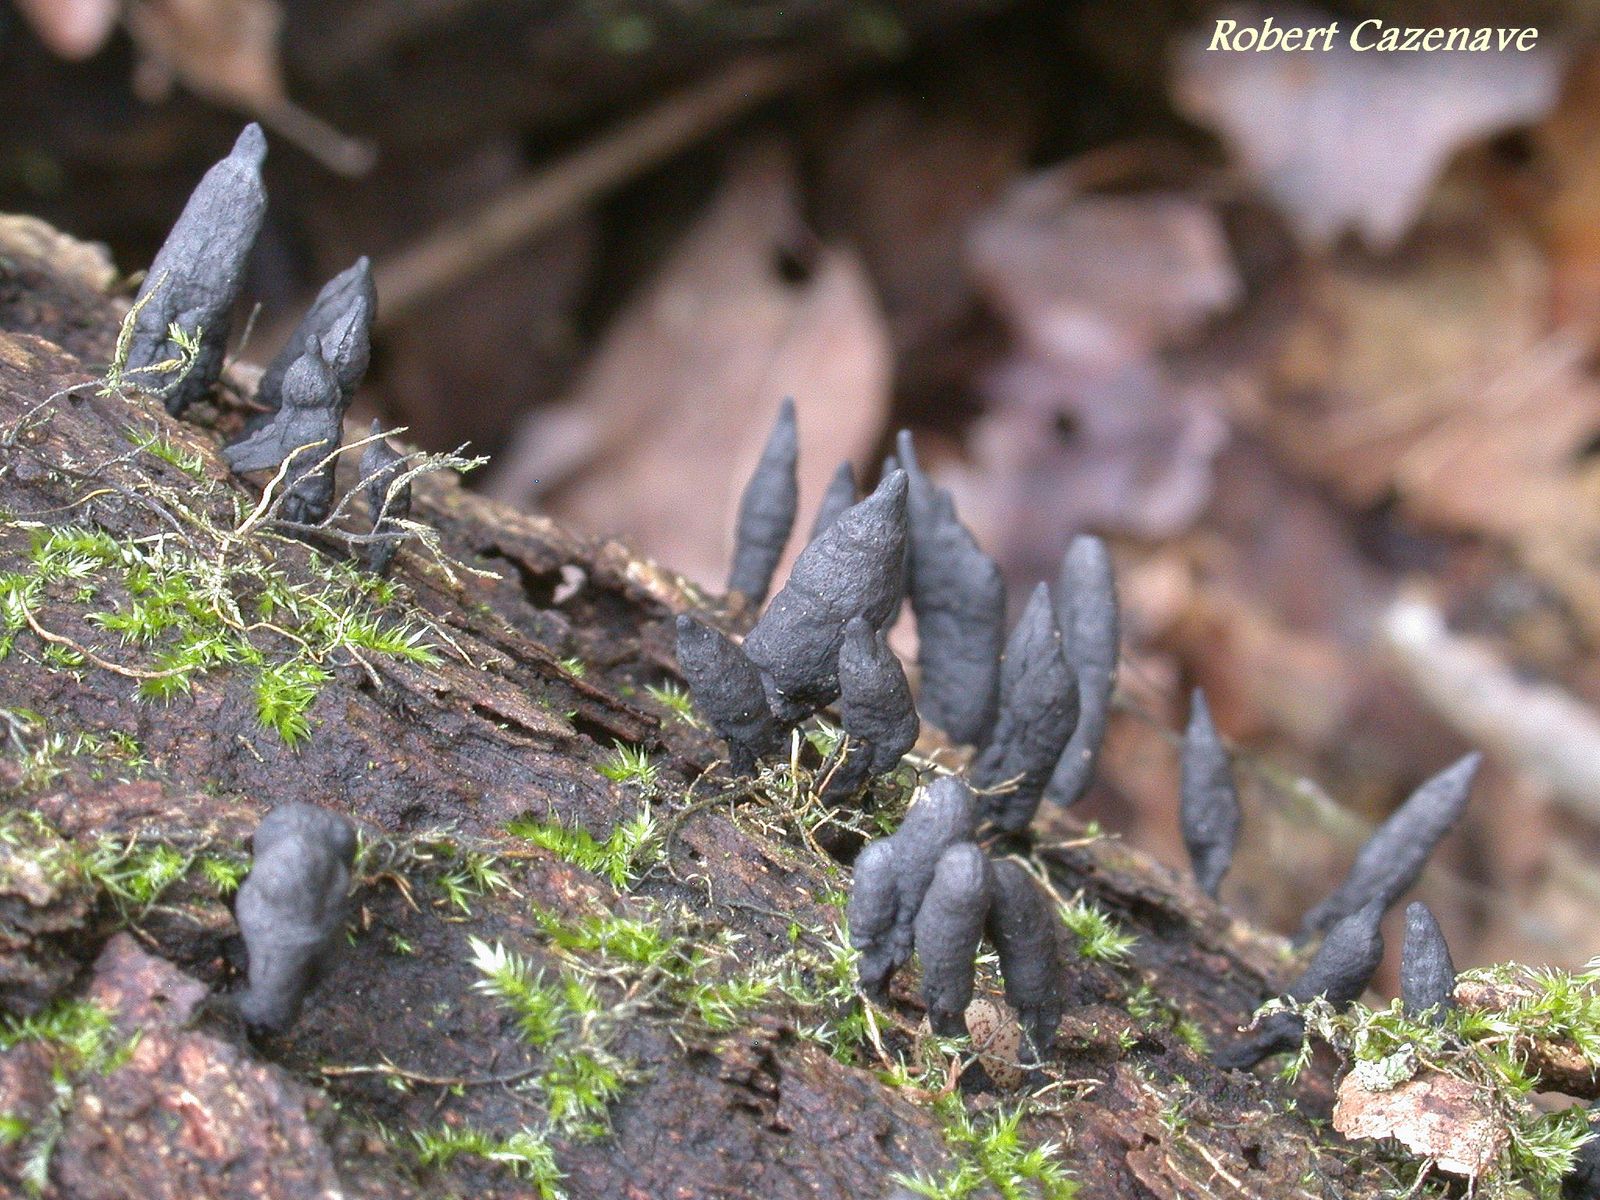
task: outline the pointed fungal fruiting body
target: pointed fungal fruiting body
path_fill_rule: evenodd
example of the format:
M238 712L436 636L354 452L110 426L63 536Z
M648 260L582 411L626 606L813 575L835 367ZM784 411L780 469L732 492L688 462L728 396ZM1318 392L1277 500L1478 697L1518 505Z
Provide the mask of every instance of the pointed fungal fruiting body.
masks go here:
M757 607L764 601L792 530L798 508L798 436L793 399L785 399L761 456L743 492L737 516L734 553L726 591L743 595L750 606Z
M1425 903L1418 901L1408 904L1400 970L1400 989L1404 1010L1410 1017L1430 1019L1435 1025L1443 1020L1445 1012L1455 1004L1453 997L1456 973L1447 943L1434 915Z
M282 515L291 522L314 524L326 519L332 507L336 463L331 457L342 441L345 406L337 380L324 355L322 344L315 337L306 339L303 353L285 375L282 406L266 425L225 449L224 454L235 473L275 470L286 460L293 460L285 479Z
M952 845L939 858L932 881L914 918L915 946L922 973L922 995L932 1030L942 1038L966 1034L964 1015L974 993L976 955L989 911L993 891L992 874L986 855L974 843Z
M1241 817L1229 756L1216 731L1202 689L1193 692L1190 720L1184 738L1181 760L1180 817L1183 838L1191 861L1197 886L1214 900L1231 862L1237 841Z
M998 566L980 548L956 515L950 493L935 487L920 469L908 430L898 434L899 459L908 478L909 592L917 623L920 678L919 707L927 719L956 742L977 745L984 741L993 727L998 702L999 666L1005 635L1005 588Z
M867 844L855 859L846 916L851 946L859 951L858 978L862 992L876 999L885 998L889 979L904 960L896 961L895 941L892 935L898 912L899 898L895 848L891 839L883 838Z
M770 706L781 721L795 722L839 696L838 660L847 622L860 615L875 629L881 627L898 602L905 549L906 476L901 472L885 478L871 495L849 509L796 559L787 583L772 600L745 640L744 652L762 673Z
M366 545L366 558L370 571L381 576L385 574L405 535L399 523L409 516L412 496L410 481L394 485L404 473L404 456L392 449L386 440L380 438L369 443L363 452L360 470L373 520L371 533L388 537ZM375 437L381 433L381 421L374 419L369 432Z
M377 298L369 259L364 256L325 284L277 356L264 370L256 395L257 402L273 409L280 408L284 376L302 352L306 337L313 336L325 341L347 402L365 373L370 360L371 327L376 316Z
M343 816L311 805L291 804L276 808L263 819L253 838L251 871L238 890L235 912L248 952L248 983L236 1005L249 1026L279 1033L297 1020L305 995L321 976L340 944L356 843L355 829Z
M680 615L676 621L678 662L697 709L707 720L715 732L728 742L731 766L736 775L752 774L757 759L782 750L786 729L768 709L765 688L757 670L740 648L719 631L687 615Z
M1309 936L1330 928L1336 921L1379 898L1387 909L1416 882L1434 848L1457 822L1463 812L1481 755L1474 751L1423 783L1396 811L1380 825L1363 846L1346 877L1331 895L1305 915L1301 935Z
M1072 805L1086 792L1093 777L1104 738L1115 682L1119 650L1119 615L1111 557L1106 545L1098 536L1082 535L1074 538L1062 562L1058 583L1057 614L1068 662L1078 678L1080 713L1073 735L1052 776L1046 795L1057 804Z
M825 491L818 508L808 541L814 541L837 521L843 512L858 502L859 495L852 465L848 460L840 464Z
M1322 995L1336 1006L1342 1007L1358 999L1366 989L1382 959L1384 947L1380 924L1387 907L1381 900L1375 900L1343 918L1332 927L1305 970L1288 988L1287 993L1292 999L1302 1002Z
M1361 997L1383 957L1384 943L1379 925L1386 909L1381 900L1374 900L1358 911L1341 919L1330 930L1306 969L1285 991L1289 998L1302 1003L1321 995L1340 1009ZM1220 1049L1213 1058L1217 1065L1225 1069L1249 1068L1266 1057L1298 1048L1304 1035L1304 1020L1291 1013L1274 1013L1265 1018L1254 1032L1238 1042Z
M266 196L260 173L267 145L259 124L251 123L241 132L228 156L213 165L197 185L147 272L136 300L124 371L147 390L164 391L167 410L176 416L209 391L220 376L232 320L248 259L266 210ZM181 349L169 336L174 323L184 335L199 335L199 350L188 373L182 377L149 368L180 358Z
M1048 586L1040 582L1007 643L1001 670L999 710L991 739L973 763L969 772L975 785L983 790L1013 783L1011 790L983 797L984 817L1006 832L1019 832L1031 822L1043 793L1078 718L1078 690L1064 655Z
M1025 870L1014 862L1003 859L992 864L993 900L985 928L998 956L1007 1001L1016 1014L1037 1059L1043 1059L1051 1052L1065 1004L1058 936L1059 923L1045 895Z
M855 744L834 777L851 768L844 781L829 789L841 794L853 791L869 775L881 775L893 770L917 740L919 724L905 673L897 658L882 636L860 615L847 624L839 658L841 726Z
M852 946L862 952L860 973L863 992L881 997L893 972L909 960L913 948L915 919L940 858L950 846L971 841L976 834L976 801L970 789L956 776L941 776L920 793L894 834L871 843L859 854L847 912ZM892 902L886 906L884 897L892 894Z

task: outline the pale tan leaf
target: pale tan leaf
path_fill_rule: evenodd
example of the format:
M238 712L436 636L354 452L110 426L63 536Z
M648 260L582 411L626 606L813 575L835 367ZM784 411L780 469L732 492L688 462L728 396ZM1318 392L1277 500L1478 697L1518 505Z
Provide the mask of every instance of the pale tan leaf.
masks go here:
M1508 1132L1479 1101L1477 1088L1462 1079L1426 1070L1386 1091L1366 1087L1355 1072L1341 1082L1333 1115L1334 1128L1348 1137L1360 1139L1395 1138L1418 1156L1432 1159L1439 1171L1474 1179L1494 1165L1506 1143Z
M16 0L17 6L45 46L60 57L75 61L89 58L103 46L114 28L121 7L120 0Z
M889 399L890 351L882 317L858 257L842 247L817 248L799 279L780 262L803 237L791 169L785 157L771 150L739 163L713 205L646 289L617 319L569 400L527 422L488 487L498 498L525 504L538 495L542 508L604 534L615 534L716 590L724 582L738 497L784 395L795 397L799 425L801 508L791 558L840 459L862 463L881 433Z
M1390 249L1414 225L1442 169L1456 151L1473 140L1537 119L1553 106L1560 83L1564 56L1543 44L1527 52L1489 53L1440 52L1406 54L1351 50L1348 38L1351 22L1344 21L1329 50L1259 53L1208 50L1209 29L1182 42L1177 57L1174 88L1175 103L1187 116L1219 132L1239 166L1279 205L1299 233L1313 243L1328 243L1353 226L1377 249ZM1280 27L1327 26L1328 16L1274 9L1271 14ZM1226 13L1245 26L1260 26L1266 10L1252 8Z

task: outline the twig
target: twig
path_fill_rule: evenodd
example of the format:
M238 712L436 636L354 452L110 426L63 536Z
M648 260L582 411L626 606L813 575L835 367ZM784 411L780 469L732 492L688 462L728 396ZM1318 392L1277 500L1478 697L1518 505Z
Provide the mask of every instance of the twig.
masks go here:
M376 266L373 279L383 302L377 318L379 328L391 327L420 303L548 229L608 191L681 150L746 111L787 89L815 69L803 58L769 57L743 61L677 94L519 184L511 186L484 205Z
M404 1069L384 1061L378 1064L361 1064L320 1066L313 1069L316 1074L329 1078L374 1075L403 1079L408 1082L441 1087L494 1086L518 1081L540 1074L543 1068L535 1066L499 1075L476 1077L433 1076Z

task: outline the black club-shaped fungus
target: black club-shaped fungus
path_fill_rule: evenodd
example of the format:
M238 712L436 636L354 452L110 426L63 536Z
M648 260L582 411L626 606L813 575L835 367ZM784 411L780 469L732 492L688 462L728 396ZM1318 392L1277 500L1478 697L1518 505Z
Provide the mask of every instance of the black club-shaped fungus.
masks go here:
M770 711L761 677L742 649L719 631L687 615L680 615L676 622L678 662L698 711L707 719L714 731L728 742L731 768L738 776L753 773L757 759L781 751L787 729Z
M405 470L404 456L393 449L384 438L376 438L363 451L360 468L373 521L371 533L384 539L366 544L366 557L369 568L375 574L384 575L405 536L400 524L410 513L412 491L410 481L394 486ZM370 432L375 438L381 431L381 421L374 419Z
M991 903L993 888L991 867L984 852L973 843L961 843L946 849L937 862L935 873L915 917L915 947L922 973L922 994L932 1031L943 1038L966 1034L965 1013L974 993L976 957Z
M785 398L761 456L743 492L737 516L734 553L727 586L728 593L740 593L751 606L759 606L767 595L776 569L792 531L798 507L798 484L797 475L798 439L794 402Z
M355 830L345 817L311 805L293 804L276 808L264 818L254 834L252 868L237 894L236 916L248 953L248 985L238 998L238 1010L251 1027L279 1033L296 1021L306 994L321 977L341 943L356 842Z
M908 477L909 591L918 631L919 707L927 719L956 742L981 745L994 725L998 700L999 665L1005 634L1005 588L998 566L981 549L957 517L949 493L934 486L920 469L909 432L902 430L898 438L899 458Z
M1331 895L1305 915L1301 932L1307 937L1330 928L1334 923L1376 899L1387 909L1416 882L1434 848L1462 816L1481 756L1474 751L1423 783L1365 842L1347 876Z
M868 844L857 857L847 915L852 946L861 952L859 973L862 990L870 996L883 997L893 972L908 961L913 947L915 918L942 854L952 845L971 841L976 832L976 804L971 790L956 776L936 778L913 804L895 834Z
M895 930L900 908L899 872L896 864L897 856L892 838L886 837L867 844L858 854L854 864L846 915L851 945L859 951L858 978L861 991L879 1000L886 997L889 979L910 955L899 955Z
M883 636L861 616L848 622L839 658L841 724L853 743L845 760L835 769L828 794L845 795L855 791L869 775L882 775L894 770L903 756L915 745L920 726L904 670Z
M1047 896L1021 866L1004 858L992 865L993 901L985 928L998 956L1007 1002L1014 1010L1037 1059L1041 1060L1050 1054L1064 1007L1058 922Z
M1078 719L1078 690L1065 657L1048 586L1040 582L1007 643L1001 669L1000 704L992 738L973 762L970 773L975 785L983 790L1010 783L1010 790L983 796L984 817L1004 831L1019 832L1031 822L1046 786Z
M1386 907L1377 900L1338 921L1331 929L1304 972L1287 989L1286 996L1301 1003L1321 995L1340 1009L1361 997L1382 959L1384 946L1380 925ZM1217 1052L1213 1060L1223 1069L1245 1069L1272 1055L1298 1049L1304 1036L1304 1020L1295 1014L1279 1012L1265 1017L1254 1032Z
M266 196L260 173L267 146L260 126L251 122L240 134L228 156L211 167L196 187L150 267L136 299L125 369L141 387L164 391L167 410L176 415L209 392L220 375L243 274L265 212ZM173 385L176 376L148 369L178 358L182 350L169 335L173 324L186 336L199 332L199 348L189 372Z
M1072 805L1086 792L1093 777L1104 738L1116 676L1119 650L1119 611L1109 550L1100 538L1089 535L1075 536L1062 562L1058 583L1057 614L1068 663L1078 678L1079 718L1072 736L1052 775L1046 795L1057 804Z
M793 723L839 697L838 659L846 625L858 615L874 628L880 628L899 602L906 538L906 476L899 472L884 479L870 496L849 509L796 559L787 583L772 600L744 642L744 652L762 673L771 707L780 720Z
M808 540L814 541L837 521L843 512L858 502L859 496L853 468L850 462L846 461L840 464L826 489L820 502Z
M353 395L369 364L371 327L376 315L377 299L369 259L364 256L325 284L284 346L262 374L256 396L257 402L273 409L280 408L284 376L302 352L307 337L316 336L326 347L346 401Z
M282 391L283 405L267 424L225 450L225 456L235 473L275 470L287 459L290 463L281 513L289 521L313 525L326 518L331 508L335 482L335 463L331 457L341 444L345 406L339 384L317 338L307 338L303 353L286 374Z
M1213 724L1202 690L1194 690L1190 718L1184 739L1181 760L1180 817L1183 838L1190 858L1197 885L1213 900L1231 863L1238 837L1241 816L1230 760Z
M1404 1012L1417 1019L1428 1013L1435 1024L1441 1022L1446 1011L1454 1005L1453 995L1456 973L1447 942L1434 915L1425 903L1418 901L1407 906L1405 931L1400 968L1400 989Z

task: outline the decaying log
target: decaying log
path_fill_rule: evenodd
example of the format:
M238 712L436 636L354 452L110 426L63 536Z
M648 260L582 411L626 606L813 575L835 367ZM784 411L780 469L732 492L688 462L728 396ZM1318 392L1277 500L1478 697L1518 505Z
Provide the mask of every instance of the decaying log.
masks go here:
M690 931L705 945L736 937L738 968L791 969L818 990L838 931L840 875L803 819L715 767L720 743L649 697L646 688L674 682L675 617L705 607L692 587L622 547L489 504L439 473L417 478L410 518L433 528L451 573L409 541L394 559L384 617L426 624L437 662L385 655L333 656L295 745L261 720L253 677L240 663L207 669L162 701L137 696L150 662L93 620L79 590L52 586L33 595L0 674L0 707L29 758L8 745L0 778L0 819L32 821L69 858L100 846L167 847L186 865L204 854L242 862L249 832L275 804L304 801L348 815L363 833L347 944L294 1029L253 1043L227 1007L243 966L227 895L190 870L146 906L77 880L30 891L0 857L0 1002L18 1012L87 999L123 1026L147 1029L133 1053L52 1092L60 1049L33 1039L0 1053L0 1096L24 1121L60 1119L62 1134L47 1162L46 1195L233 1196L530 1196L534 1185L478 1152L421 1155L424 1138L472 1130L502 1142L547 1119L540 1063L472 964L479 947L502 946L548 980L590 953L554 943L549 931L612 915ZM1178 1016L1218 1044L1293 971L1280 940L1255 934L1140 855L1053 812L1037 826L1034 861L1062 897L1081 891L1138 938L1122 967L1065 954L1063 1018L1046 1072L1056 1086L1024 1111L1023 1140L1054 1142L1083 1199L1375 1196L1390 1177L1304 1115L1327 1108L1329 1078L1308 1072L1295 1112L1281 1083L1220 1073L1173 1030ZM892 1194L896 1176L935 1179L957 1167L928 1087L893 1087L881 1071L912 1050L920 1009L915 978L899 978L860 1046L834 1057L823 1042L860 1001L806 1002L776 993L718 1025L691 1017L669 974L638 989L596 974L607 1053L625 1066L600 1129L553 1128L548 1142L570 1198L755 1196L836 1200ZM126 542L182 534L195 519L234 529L259 494L228 474L218 451L246 417L227 387L184 423L150 399L97 389L123 310L93 252L29 226L0 222L0 574L27 570L33 538L72 523ZM623 884L506 829L559 826L602 844L649 805L660 853ZM312 590L359 548L256 531L273 571ZM139 750L114 761L72 750L115 735ZM617 742L651 760L652 779L617 771ZM968 1097L975 1120L1026 1095ZM24 1164L0 1143L0 1175L9 1187ZM977 992L997 1002L1001 981L986 969ZM66 738L56 759L38 758L42 737ZM190 511L149 501L180 491Z

